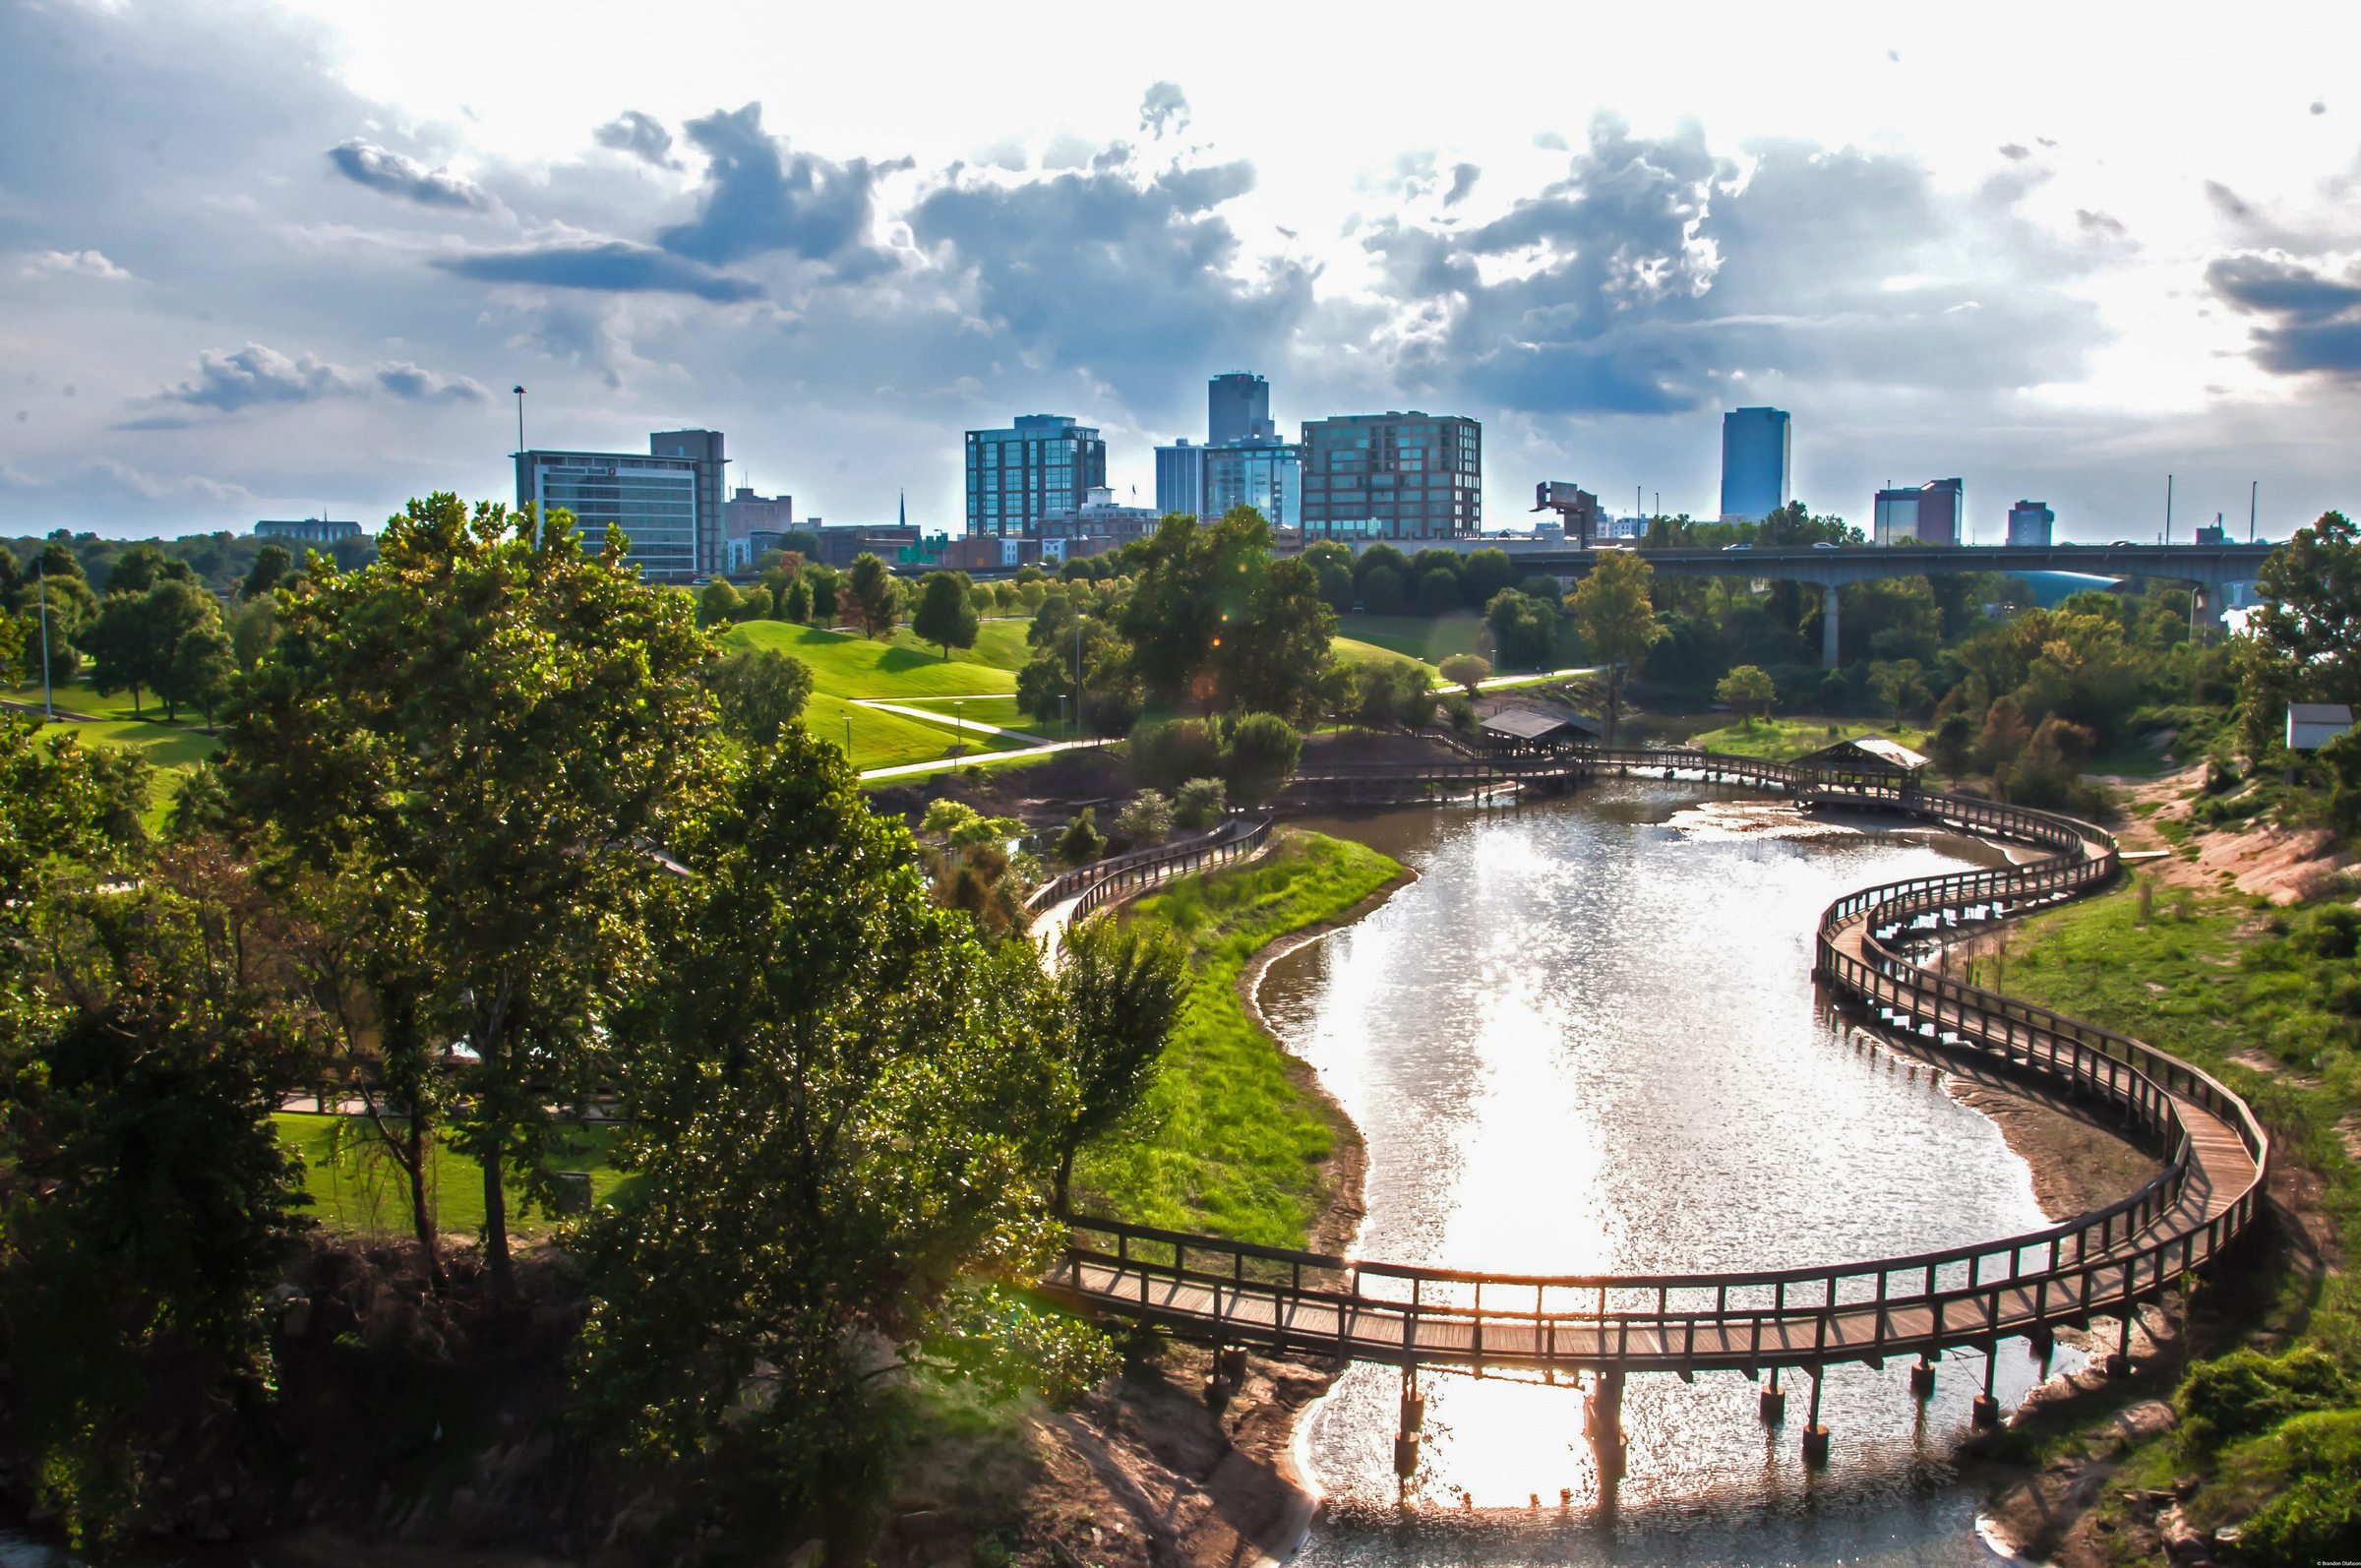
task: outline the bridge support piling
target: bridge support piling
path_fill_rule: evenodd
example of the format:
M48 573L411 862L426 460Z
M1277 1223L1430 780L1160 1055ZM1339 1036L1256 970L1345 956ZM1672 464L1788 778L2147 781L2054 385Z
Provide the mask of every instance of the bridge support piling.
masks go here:
M1823 665L1832 670L1839 665L1839 588L1835 583L1824 585L1823 618Z
M1597 1374L1586 1403L1586 1434L1593 1445L1602 1480L1606 1483L1619 1479L1626 1472L1627 1440L1621 1426L1620 1415L1626 1374L1620 1367L1607 1367Z
M1780 1368L1773 1366L1768 1384L1761 1391L1758 1398L1759 1417L1766 1424L1778 1424L1785 1420L1786 1395L1780 1386Z
M1910 1369L1909 1380L1913 1395L1922 1401L1931 1397L1935 1389L1936 1368L1925 1355L1921 1355Z
M1820 1367L1809 1368L1812 1381L1812 1387L1808 1420L1802 1439L1802 1456L1808 1465L1825 1465L1829 1459L1830 1436L1828 1429L1820 1422L1820 1407L1824 1372Z
M2133 1320L2137 1311L2136 1304L2127 1300L2123 1307L2117 1352L2105 1357L2105 1374L2111 1378L2124 1378L2131 1375L2133 1368L2130 1353Z
M1415 1476L1418 1466L1424 1399L1418 1393L1417 1368L1414 1364L1403 1367L1400 1409L1400 1425L1394 1444L1394 1468L1400 1484L1406 1488Z
M1971 1423L1979 1427L1997 1425L1999 1418L1999 1409L1995 1395L1995 1383L1997 1357L1997 1340L1987 1344L1986 1350L1984 1386L1982 1393L1975 1398L1971 1407Z

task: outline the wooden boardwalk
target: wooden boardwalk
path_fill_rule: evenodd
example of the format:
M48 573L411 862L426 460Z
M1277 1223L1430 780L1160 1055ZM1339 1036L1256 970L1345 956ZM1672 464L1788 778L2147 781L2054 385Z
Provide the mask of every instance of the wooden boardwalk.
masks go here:
M1995 921L2104 886L2119 871L2112 838L2074 819L1977 799L1921 792L1826 790L1789 765L1697 753L1585 751L1560 768L1707 778L1791 793L1808 805L1894 811L1927 822L2040 846L2052 853L2024 866L1910 879L1853 893L1823 912L1816 946L1816 976L1842 1003L1884 1025L1985 1059L2104 1107L2133 1133L2167 1151L2166 1167L2141 1190L2109 1207L2031 1234L1934 1253L1782 1271L1654 1276L1534 1276L1432 1269L1264 1247L1077 1216L1066 1255L1046 1283L1078 1303L1211 1343L1317 1351L1361 1360L1559 1372L1800 1368L1937 1353L2115 1315L2179 1286L2254 1222L2270 1145L2246 1104L2205 1073L2139 1042L1920 969L1903 948L1939 928Z

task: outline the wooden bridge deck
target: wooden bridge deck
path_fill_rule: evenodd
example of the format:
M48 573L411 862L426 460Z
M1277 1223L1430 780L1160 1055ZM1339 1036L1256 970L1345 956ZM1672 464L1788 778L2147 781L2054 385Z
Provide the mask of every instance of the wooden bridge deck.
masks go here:
M2104 885L2118 867L2110 837L2073 819L1961 797L1818 790L1785 764L1698 754L1593 752L1587 765L1741 779L1817 803L1878 808L2044 845L2057 853L2028 865L1905 881L1848 895L1822 916L1815 966L1824 985L1888 1027L1988 1057L2100 1103L2171 1151L2166 1169L2139 1192L2107 1208L2027 1236L1934 1253L1786 1271L1675 1276L1541 1277L1419 1268L1268 1248L1081 1217L1064 1260L1046 1283L1080 1303L1201 1340L1323 1351L1362 1360L1563 1370L1747 1370L1923 1355L2120 1313L2206 1264L2253 1221L2270 1147L2245 1103L2199 1070L2132 1040L1930 973L1888 944L1941 925L2001 919Z

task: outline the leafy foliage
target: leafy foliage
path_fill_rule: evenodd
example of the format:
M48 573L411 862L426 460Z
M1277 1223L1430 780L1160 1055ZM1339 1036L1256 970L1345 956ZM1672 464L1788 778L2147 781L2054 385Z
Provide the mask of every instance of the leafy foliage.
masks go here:
M715 696L724 733L745 744L767 745L774 743L781 730L800 716L813 691L814 673L805 662L777 649L745 649L731 653L713 667L707 681Z

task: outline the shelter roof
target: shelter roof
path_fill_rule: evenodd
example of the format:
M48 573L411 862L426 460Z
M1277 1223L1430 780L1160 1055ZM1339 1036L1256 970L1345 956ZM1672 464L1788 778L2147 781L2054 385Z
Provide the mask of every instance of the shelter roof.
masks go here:
M1797 758L1798 765L1873 765L1913 772L1929 766L1930 758L1886 737L1872 733L1844 741Z
M1543 712L1524 708L1505 708L1483 720L1482 728L1487 733L1526 742L1534 742L1568 733L1596 736L1604 732L1596 722L1575 714Z

